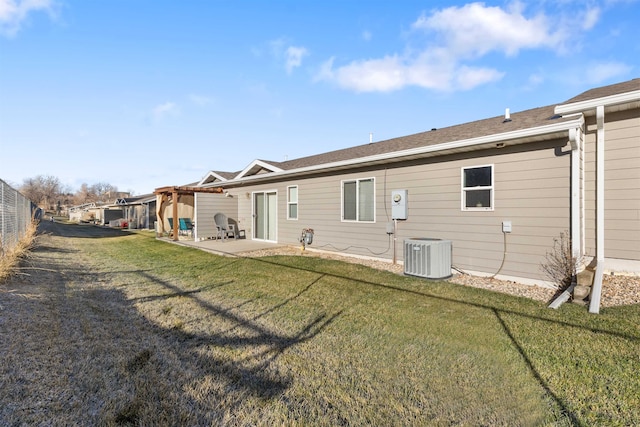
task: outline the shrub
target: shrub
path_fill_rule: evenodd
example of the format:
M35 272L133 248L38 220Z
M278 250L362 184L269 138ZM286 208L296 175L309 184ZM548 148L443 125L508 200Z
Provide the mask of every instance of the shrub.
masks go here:
M554 238L553 249L545 254L545 260L541 265L542 270L551 281L557 285L558 289L563 290L570 286L575 279L578 268L582 263L581 257L575 257L572 252L572 246L569 232L565 231L560 233L559 237Z

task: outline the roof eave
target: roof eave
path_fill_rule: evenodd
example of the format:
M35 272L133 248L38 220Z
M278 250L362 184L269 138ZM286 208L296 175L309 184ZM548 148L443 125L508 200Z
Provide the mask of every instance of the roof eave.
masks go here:
M245 177L250 172L255 168L265 169L270 170L275 173L284 171L282 169L276 166L261 160L257 159L252 162L235 177L234 176L233 180L239 179Z
M218 180L223 182L228 180L217 173L213 171L209 171L196 185L197 186L203 186L208 178L213 177Z
M629 108L637 108L638 102L640 102L640 90L636 90L604 97L603 97L556 106L553 113L564 116L583 112L593 110L598 106L604 106L606 107L618 105L623 105L627 104Z
M585 120L581 115L576 118L548 125L473 138L381 154L346 160L280 171L267 174L234 178L220 185L224 187L264 180L271 180L277 177L286 176L304 175L314 173L345 169L357 166L365 166L412 159L431 157L492 147L496 144L503 143L511 145L516 145L562 137L570 129L574 129L583 125Z

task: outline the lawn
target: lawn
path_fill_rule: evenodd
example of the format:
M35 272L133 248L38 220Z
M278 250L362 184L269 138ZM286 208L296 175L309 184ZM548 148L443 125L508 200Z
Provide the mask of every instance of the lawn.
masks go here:
M71 340L95 340L68 354L72 374L82 377L67 388L95 394L93 398L83 397L74 408L90 421L101 424L180 425L222 424L233 425L585 425L640 425L640 306L603 309L600 315L589 315L584 307L567 304L554 311L535 301L447 283L405 277L348 263L309 256L277 256L254 259L223 257L155 240L150 233L134 233L112 238L56 238L73 251L78 263L64 275L77 275L64 286L65 297L73 301L79 320Z

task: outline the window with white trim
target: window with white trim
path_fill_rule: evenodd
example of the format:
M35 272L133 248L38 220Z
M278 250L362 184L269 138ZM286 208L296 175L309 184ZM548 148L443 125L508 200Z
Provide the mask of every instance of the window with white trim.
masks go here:
M485 165L474 167L462 168L462 210L472 211L477 210L493 210L494 186L493 165Z
M298 186L287 186L287 219L292 220L298 220Z
M342 221L368 222L375 222L375 182L374 178L368 178L366 179L346 180L342 182Z

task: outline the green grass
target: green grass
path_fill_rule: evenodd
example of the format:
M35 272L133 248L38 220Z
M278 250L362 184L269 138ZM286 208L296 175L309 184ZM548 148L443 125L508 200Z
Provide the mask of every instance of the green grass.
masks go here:
M346 263L307 256L278 256L256 259L223 257L153 239L149 233L134 233L123 237L74 240L77 247L90 256L93 269L110 278L111 283L130 305L121 310L132 310L161 340L161 346L134 350L125 368L136 392L127 405L109 405L103 417L113 423L153 424L160 422L195 424L203 420L234 425L585 425L640 425L640 306L603 309L600 315L589 315L584 307L566 304L559 310L550 310L543 303L448 283L409 278Z

